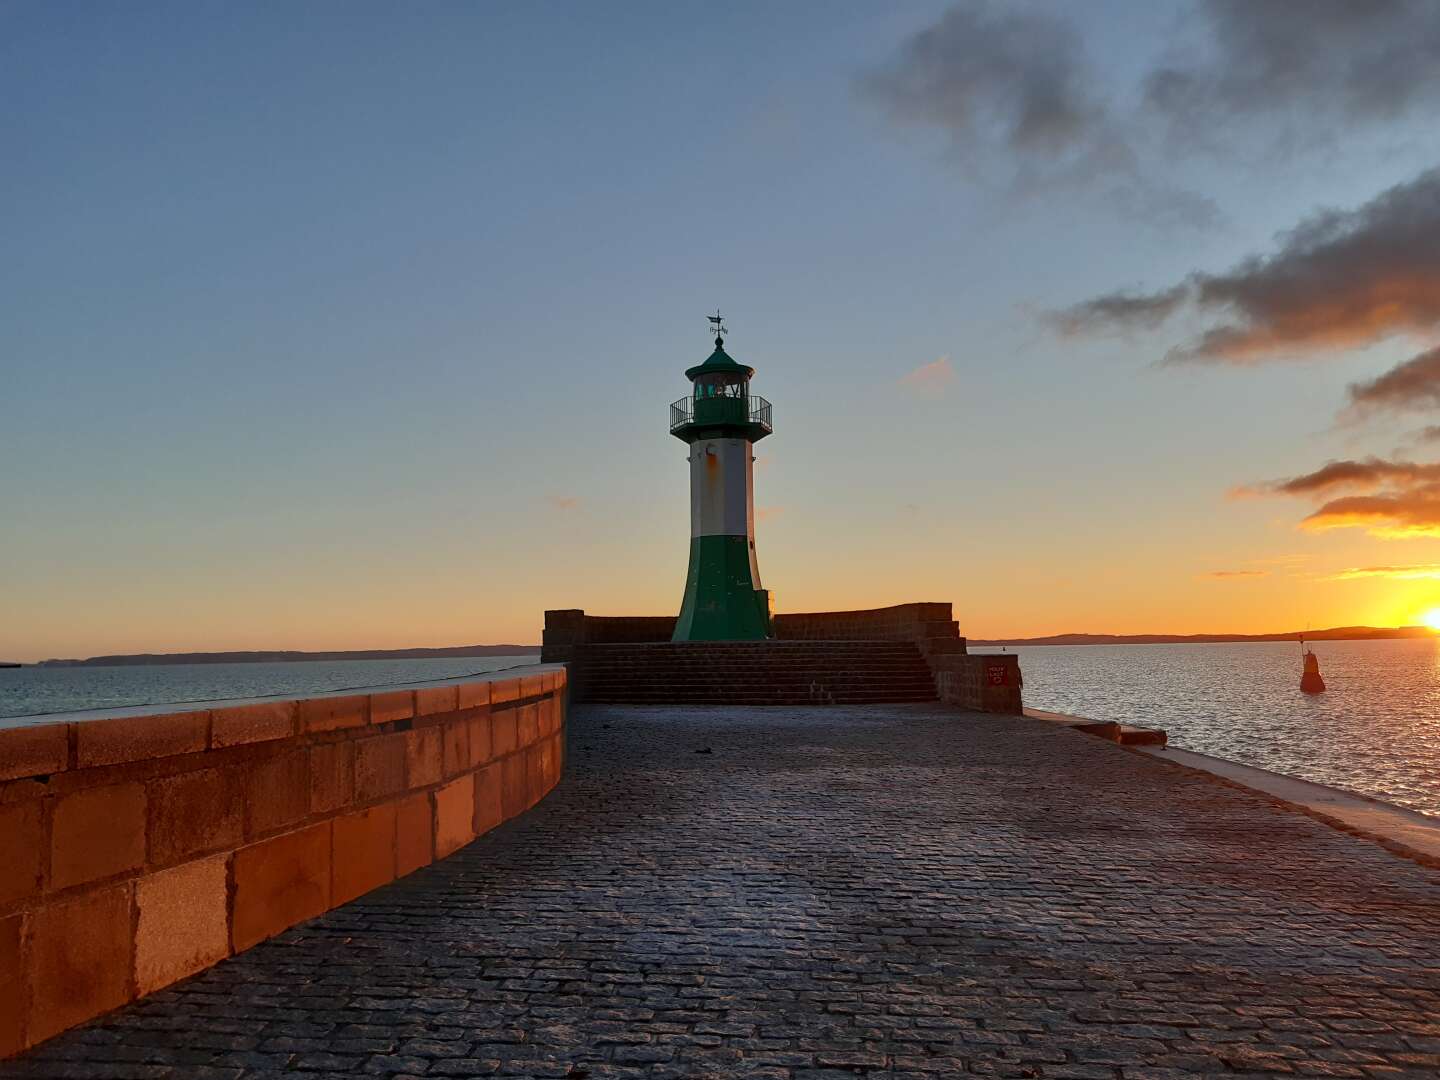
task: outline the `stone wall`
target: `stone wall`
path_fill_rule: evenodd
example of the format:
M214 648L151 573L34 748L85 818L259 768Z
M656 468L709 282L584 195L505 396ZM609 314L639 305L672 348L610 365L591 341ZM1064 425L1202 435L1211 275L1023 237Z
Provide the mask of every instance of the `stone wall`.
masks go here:
M935 676L937 692L941 700L979 711L1022 713L1021 678L1017 657L1012 654L969 656L948 602L923 602L852 611L782 614L774 616L775 635L780 640L907 641L915 643ZM674 616L603 617L587 615L582 609L546 610L542 661L571 663L577 659L577 650L587 644L631 644L669 641L676 621ZM571 673L581 700L585 700L583 663Z
M0 730L0 1058L193 973L449 854L539 801L558 781L562 767L566 671L560 667L514 678L499 674L370 693L325 695L301 700L228 704L192 711L120 710L121 715Z
M935 675L938 695L942 701L978 711L1023 714L1021 672L1016 654L952 654L929 657Z

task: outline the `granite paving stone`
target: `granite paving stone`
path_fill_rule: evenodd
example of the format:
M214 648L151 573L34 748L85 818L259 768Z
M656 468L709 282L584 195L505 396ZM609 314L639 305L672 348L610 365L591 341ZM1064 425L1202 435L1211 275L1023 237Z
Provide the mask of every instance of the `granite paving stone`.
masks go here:
M964 1075L1062 1080L1166 1080L1194 1076L1405 1078L1440 1075L1440 873L1247 791L1039 720L968 713L942 704L806 708L576 707L570 721L565 780L540 806L442 861L368 894L164 991L61 1035L0 1068L4 1077L545 1077L567 1080L935 1078Z

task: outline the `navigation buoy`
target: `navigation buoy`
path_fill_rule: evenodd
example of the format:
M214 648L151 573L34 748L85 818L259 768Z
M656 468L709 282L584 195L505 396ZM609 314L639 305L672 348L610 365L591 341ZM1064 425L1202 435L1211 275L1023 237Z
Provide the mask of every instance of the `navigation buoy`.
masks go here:
M1303 655L1303 667L1300 685L1302 692L1311 694L1320 693L1326 691L1326 685L1321 675L1317 658L1313 651L1306 650Z

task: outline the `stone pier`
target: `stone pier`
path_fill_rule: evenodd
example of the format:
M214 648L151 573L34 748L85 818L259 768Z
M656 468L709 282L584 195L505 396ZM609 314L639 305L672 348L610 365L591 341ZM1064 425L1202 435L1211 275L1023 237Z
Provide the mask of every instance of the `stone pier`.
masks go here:
M565 778L537 807L441 861L294 928L196 976L49 1041L0 1067L0 1076L235 1078L366 1075L835 1080L862 1075L917 1080L970 1075L1076 1080L1164 1080L1193 1075L1433 1079L1440 1066L1440 874L1258 794L1041 720L931 704L768 709L585 706L572 711Z

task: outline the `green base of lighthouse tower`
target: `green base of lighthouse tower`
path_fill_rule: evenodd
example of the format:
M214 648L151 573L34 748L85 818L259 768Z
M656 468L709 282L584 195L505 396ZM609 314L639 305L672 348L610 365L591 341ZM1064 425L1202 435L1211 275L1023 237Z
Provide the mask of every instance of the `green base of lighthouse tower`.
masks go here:
M772 636L769 594L761 586L755 554L753 496L753 444L772 432L770 403L748 392L753 369L735 362L723 349L723 329L718 314L710 319L716 332L714 353L702 364L685 371L694 386L692 395L671 405L670 433L688 444L691 476L691 549L684 598L672 641L756 640Z

